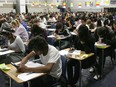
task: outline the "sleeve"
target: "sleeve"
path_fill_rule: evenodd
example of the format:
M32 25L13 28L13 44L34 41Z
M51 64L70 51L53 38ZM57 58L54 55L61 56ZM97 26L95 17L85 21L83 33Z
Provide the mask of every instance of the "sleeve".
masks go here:
M54 50L54 51L50 53L50 55L48 63L56 63L57 61L60 57L60 56L59 52Z
M18 46L19 46L19 47L21 51L21 52L25 52L25 47L23 42L21 38L19 36L16 41Z

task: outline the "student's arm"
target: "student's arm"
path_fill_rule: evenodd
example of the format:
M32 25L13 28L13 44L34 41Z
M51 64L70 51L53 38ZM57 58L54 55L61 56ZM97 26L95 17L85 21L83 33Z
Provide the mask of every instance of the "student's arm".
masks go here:
M25 72L30 72L43 73L50 73L51 70L54 64L55 63L48 63L48 64L44 66L40 66L35 68L31 68L27 67L24 65L18 69L20 70L18 71Z
M22 67L22 65L26 64L28 60L34 56L35 56L35 54L32 50L28 55L23 58L20 64L20 67Z

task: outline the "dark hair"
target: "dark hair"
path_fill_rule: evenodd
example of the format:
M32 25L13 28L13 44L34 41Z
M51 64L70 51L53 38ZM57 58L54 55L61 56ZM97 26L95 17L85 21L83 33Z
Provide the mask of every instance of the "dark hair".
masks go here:
M59 22L59 23L56 24L56 29L62 29L63 28L63 24Z
M97 27L101 27L102 25L101 19L98 19L97 22Z
M46 52L44 51L48 50L48 44L44 38L38 35L39 36L34 37L29 41L28 48L32 50L37 51Z
M79 36L79 38L83 41L84 41L88 38L89 34L89 31L87 26L83 24L84 25L80 25L80 26L77 32L78 32Z
M105 37L108 35L109 31L108 27L104 27L106 26L98 28L98 34L99 36L104 38Z
M36 24L35 24L32 26L31 33L33 36L37 36L37 35L41 36L47 40L47 34L46 30L40 27Z

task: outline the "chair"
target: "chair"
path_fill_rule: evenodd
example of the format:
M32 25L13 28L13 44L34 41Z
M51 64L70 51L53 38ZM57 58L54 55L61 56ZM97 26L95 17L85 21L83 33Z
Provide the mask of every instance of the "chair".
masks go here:
M51 86L49 87L68 87L67 76L66 77L67 67L66 69L67 65L67 59L63 56L61 56L62 64L62 73L60 79L59 78L58 82L55 83Z

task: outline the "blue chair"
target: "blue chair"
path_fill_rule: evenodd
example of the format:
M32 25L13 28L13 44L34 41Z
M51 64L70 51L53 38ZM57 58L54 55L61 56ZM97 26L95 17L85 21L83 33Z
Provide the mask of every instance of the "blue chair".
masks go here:
M67 59L63 56L61 56L62 64L62 74L59 80L57 80L59 81L55 83L51 86L49 87L68 87L68 82L66 74L67 70L66 66L67 68Z

